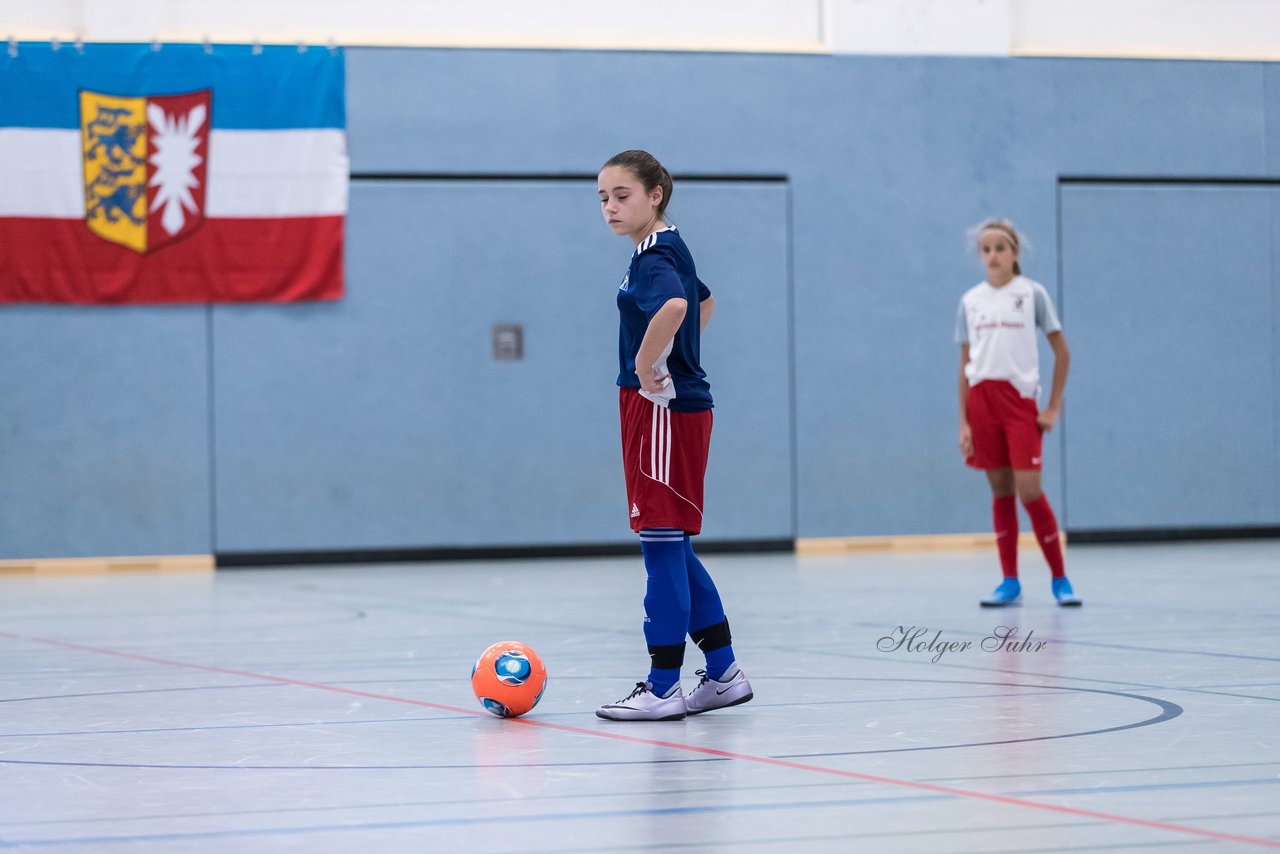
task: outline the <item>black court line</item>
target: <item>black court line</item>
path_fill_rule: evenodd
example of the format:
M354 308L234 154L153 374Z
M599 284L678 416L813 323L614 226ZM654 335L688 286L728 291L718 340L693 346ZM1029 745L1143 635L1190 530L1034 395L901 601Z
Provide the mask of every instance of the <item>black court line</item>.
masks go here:
M929 793L909 796L904 799L961 798L971 802L1016 807L1068 815L1204 838L1237 842L1264 847L1280 848L1280 841L1181 824L1148 819L930 783L798 762L782 758L730 751L694 744L625 734L626 727L587 728L522 717L497 721L513 726L526 726L548 731L668 749L698 755L724 758L751 765L861 781ZM164 658L59 640L21 635L0 631L0 636L85 653L108 656L163 666L214 672L402 704L466 714L478 718L488 718L487 713L410 698L349 689L337 685ZM647 810L644 815L666 814Z
M1090 736L1144 727L1172 720L1183 714L1183 708L1178 704L1152 697L1125 692L1072 686L1032 685L1022 685L1014 683L981 682L969 680L943 680L899 678L883 678L851 681L901 682L922 682L926 683L994 685L1004 687L1020 687L1105 695L1137 700L1157 706L1161 711L1152 717L1141 721L1092 730L1045 736L1035 736L1017 739L962 743L957 744L868 750L778 754L777 758L805 758L914 752L1014 744Z
M1159 714L1145 720L1092 730L989 741L869 750L835 751L770 755L771 759L787 759L929 751L1016 744L1084 737L1143 727L1171 720L1182 714L1183 708L1168 701L1125 692L1067 686L1030 685L1000 682L906 678L873 678L845 677L839 681L888 683L903 682L927 684L992 686L1002 688L1031 688L1037 696L1050 691L1107 695L1151 703L1161 710ZM220 764L188 764L66 761L56 760L0 760L0 764L48 766L247 771L307 770L312 771L457 769L464 768L517 768L603 766L645 764L629 761L545 762L477 764L473 763L369 765L347 764L340 765ZM697 759L667 760L668 762L719 761L724 759L701 757ZM437 720L473 719L468 715L432 719ZM538 720L549 723L553 715L539 715ZM210 731L227 727L214 726L194 729ZM900 698L886 698L881 702L899 702ZM560 716L580 717L580 713L566 713ZM271 724L255 726L289 726L295 724ZM772 704L804 706L814 704L797 703L793 704ZM1025 695L1014 693L1005 696L1017 698ZM326 683L338 688L345 683ZM157 689L162 690L192 690L188 689ZM944 697L928 699L956 699Z

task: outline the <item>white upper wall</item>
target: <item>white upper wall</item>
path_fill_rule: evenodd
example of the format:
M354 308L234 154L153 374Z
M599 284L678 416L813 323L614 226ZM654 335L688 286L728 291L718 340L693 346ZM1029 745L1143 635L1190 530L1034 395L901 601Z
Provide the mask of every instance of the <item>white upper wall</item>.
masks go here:
M649 0L641 5L612 4L591 0L238 0L0 0L0 35L22 40L151 41L212 41L492 47L643 49L884 54L1119 56L1224 59L1280 59L1280 0Z

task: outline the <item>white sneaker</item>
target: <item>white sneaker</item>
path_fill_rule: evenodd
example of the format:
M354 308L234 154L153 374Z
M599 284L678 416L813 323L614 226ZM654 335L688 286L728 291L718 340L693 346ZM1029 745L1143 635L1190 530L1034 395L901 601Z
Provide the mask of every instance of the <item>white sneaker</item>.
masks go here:
M627 721L666 721L683 719L686 715L685 699L680 685L676 684L663 698L653 693L651 683L647 682L636 682L636 687L626 698L600 707L596 712L597 716L605 719Z
M721 680L712 680L702 669L696 672L701 678L699 683L690 693L685 701L687 714L694 715L747 702L753 698L752 688L744 673L735 663L726 671Z

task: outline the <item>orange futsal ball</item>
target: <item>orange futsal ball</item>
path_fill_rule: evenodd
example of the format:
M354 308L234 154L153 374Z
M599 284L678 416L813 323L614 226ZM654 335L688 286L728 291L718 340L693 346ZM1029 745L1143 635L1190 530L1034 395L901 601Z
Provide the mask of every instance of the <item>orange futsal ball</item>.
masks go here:
M472 670L471 682L474 693L486 710L500 717L516 717L531 711L540 700L547 683L546 668L537 653L525 644L515 641L502 641L489 646L481 655Z

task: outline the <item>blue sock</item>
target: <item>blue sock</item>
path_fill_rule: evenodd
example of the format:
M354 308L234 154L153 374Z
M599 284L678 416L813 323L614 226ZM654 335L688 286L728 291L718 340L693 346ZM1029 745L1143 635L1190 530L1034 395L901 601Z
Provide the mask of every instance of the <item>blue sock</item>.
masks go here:
M716 680L720 680L736 660L731 645L726 646L706 653L706 671L709 678Z
M718 681L735 661L722 601L713 580L694 552L691 538L684 537L684 553L690 593L690 634L703 651L706 659L706 672L709 677Z
M684 533L676 529L645 529L640 532L642 549L647 576L644 631L649 650L651 665L648 679L655 694L663 697L679 682L690 610L690 589L685 560Z
M680 680L681 668L663 668L651 667L647 679L650 683L654 694L659 697L665 697Z

